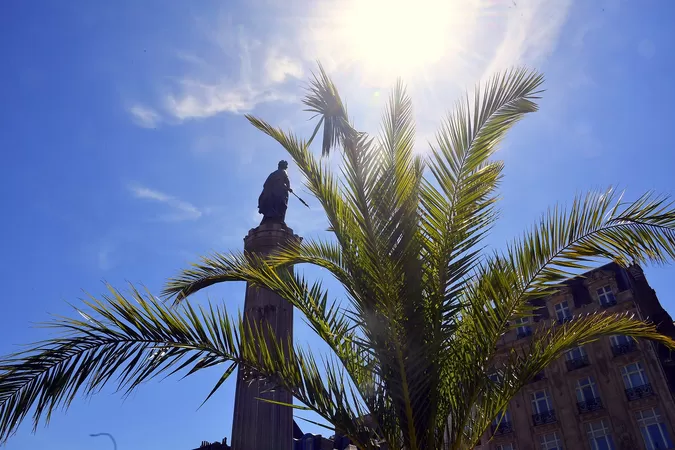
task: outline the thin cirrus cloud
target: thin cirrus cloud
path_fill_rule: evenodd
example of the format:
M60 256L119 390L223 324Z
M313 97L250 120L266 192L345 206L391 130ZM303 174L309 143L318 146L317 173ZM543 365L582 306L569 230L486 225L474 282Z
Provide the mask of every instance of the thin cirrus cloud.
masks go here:
M297 97L285 85L289 80L301 78L304 74L303 64L300 60L282 52L276 45L260 45L259 41L241 32L237 35L225 34L221 36L211 34L211 41L219 43L209 60L184 51L176 52L176 59L181 61L188 69L171 88L162 94L163 102L157 107L149 107L139 103L129 110L133 120L138 126L153 127L162 122L177 124L193 119L202 119L223 113L242 114L250 112L258 105L265 103L294 101ZM219 67L219 62L230 59L237 62L236 74L220 75L227 72L226 67ZM226 46L223 40L228 41Z
M132 184L127 187L135 198L162 204L170 211L159 216L158 219L167 222L176 222L194 220L199 219L204 213L201 209L192 204L157 190L152 189L138 184Z
M146 128L153 128L157 126L161 119L160 115L154 109L144 106L140 104L136 104L129 108L129 112L135 124L141 127Z
M250 112L263 103L297 101L297 84L292 86L288 81L302 79L317 59L339 80L342 70L359 74L358 83L346 83L345 94L352 98L370 99L357 90L391 85L398 76L403 76L416 100L417 119L433 118L434 124L458 95L448 84L462 91L477 79L484 79L496 72L520 64L538 67L555 47L568 14L572 0L526 0L498 2L485 2L477 0L419 0L421 13L411 18L406 14L390 14L383 18L364 7L362 0L317 0L310 9L284 12L290 20L278 20L282 28L252 36L242 27L235 27L218 19L200 21L200 31L212 44L209 51L203 48L177 52L176 57L186 68L176 84L161 94L161 105L139 105L130 112L135 123L147 127L162 122L175 124L211 117L222 113L241 114ZM394 26L388 22L418 20L417 31L423 31L433 9L438 7L444 21L427 34L434 43L384 39ZM416 44L426 49L424 59L417 58ZM372 33L386 35L378 40L373 38ZM396 5L408 1L392 0Z
M555 48L563 26L566 22L571 4L571 0L522 0L513 8L508 8L505 12L507 19L505 29L498 44L494 56L483 72L488 75L506 68L516 63L524 63L530 65L539 65Z
M265 90L249 82L243 82L236 84L225 82L214 84L206 84L191 80L184 80L182 84L185 88L181 94L168 94L166 101L166 108L169 115L180 122L190 119L198 119L207 118L225 112L236 114L242 114L252 111L258 104L282 100L289 97L270 89Z

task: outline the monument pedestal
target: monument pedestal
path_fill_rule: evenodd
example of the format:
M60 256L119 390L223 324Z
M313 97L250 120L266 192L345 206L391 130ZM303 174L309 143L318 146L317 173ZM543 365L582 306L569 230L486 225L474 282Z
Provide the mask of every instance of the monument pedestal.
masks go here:
M293 433L293 412L292 408L265 402L257 399L262 398L290 404L293 400L292 394L279 389L267 393L268 387L264 381L248 381L244 379L243 371L239 370L237 380L233 421L232 442L232 450L291 450ZM270 325L277 337L286 340L293 335L293 308L287 301L267 289L254 287L247 284L244 311L244 319L266 322ZM302 240L289 228L279 223L262 224L250 230L244 241L244 251L266 256L285 242Z

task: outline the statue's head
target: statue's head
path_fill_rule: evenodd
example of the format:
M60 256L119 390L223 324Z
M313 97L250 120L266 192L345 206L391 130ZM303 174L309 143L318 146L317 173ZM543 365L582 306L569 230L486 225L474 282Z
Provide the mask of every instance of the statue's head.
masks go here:
M286 170L288 167L288 162L284 160L281 160L278 164L278 168L282 170Z

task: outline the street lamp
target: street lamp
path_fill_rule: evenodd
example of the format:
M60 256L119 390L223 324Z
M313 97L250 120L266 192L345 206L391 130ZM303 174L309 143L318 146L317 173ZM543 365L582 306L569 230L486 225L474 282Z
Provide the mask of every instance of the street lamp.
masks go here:
M113 446L114 450L117 450L117 445L115 440L113 436L109 433L98 433L96 434L90 434L90 437L107 436L110 438L113 444Z

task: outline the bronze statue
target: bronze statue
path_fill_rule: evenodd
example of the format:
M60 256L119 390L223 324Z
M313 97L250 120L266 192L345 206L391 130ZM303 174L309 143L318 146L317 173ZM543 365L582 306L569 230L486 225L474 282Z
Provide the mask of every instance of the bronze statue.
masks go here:
M283 160L278 163L278 169L270 174L265 181L262 192L259 197L258 204L259 213L264 216L260 224L269 223L279 223L285 225L285 217L288 205L289 193L293 192L290 186L290 181L286 171L288 163Z

